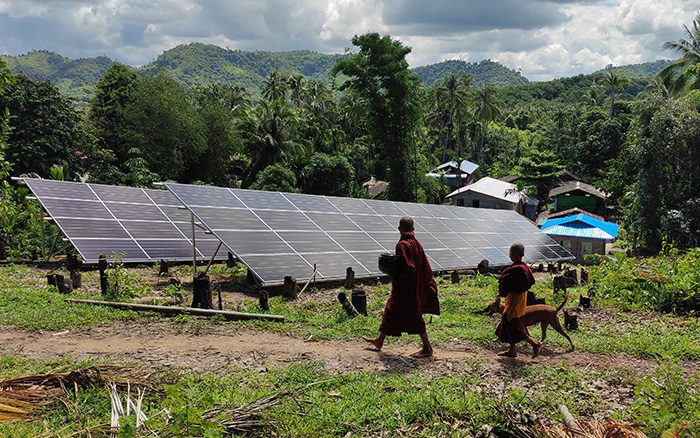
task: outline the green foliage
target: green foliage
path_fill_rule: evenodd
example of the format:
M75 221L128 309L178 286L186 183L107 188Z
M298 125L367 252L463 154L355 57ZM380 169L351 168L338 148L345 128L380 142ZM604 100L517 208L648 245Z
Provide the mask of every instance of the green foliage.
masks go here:
M642 426L642 430L650 436L660 436L665 438L676 437L694 437L700 435L700 425L697 421L700 416L700 383L699 376L689 377L678 363L661 363L653 376L646 376L640 383L634 387L635 400L631 407L631 417Z
M331 155L320 153L316 153L309 159L309 163L302 170L303 177L302 182L303 192L309 194L339 196L348 196L351 189L351 184L354 180L354 172L348 160L343 155Z
M107 271L108 278L107 289L104 299L108 301L121 302L130 302L132 298L144 295L149 289L142 284L138 277L130 274L129 270L124 267L122 260L122 254L116 251L114 255L115 259Z
M588 257L599 262L597 266L591 267L590 279L596 298L613 300L622 305L675 313L697 313L700 309L700 249L694 248L683 254L676 250L669 249L657 258L640 259L628 257L623 253L617 252L614 257L594 255Z
M106 307L66 302L65 295L60 293L53 287L46 287L46 278L31 276L28 266L12 265L3 267L3 274L0 278L0 323L19 329L30 331L46 330L51 331L68 330L92 326L96 324L119 320L129 320L138 318L138 314L132 311L118 310Z
M294 172L287 168L285 168L280 165L270 165L258 174L256 181L249 188L255 190L275 191L293 193L299 193L300 189L297 186L297 181Z
M6 159L13 164L13 170L19 174L35 173L43 177L48 177L50 167L55 164L63 165L66 170L78 173L84 168L80 158L84 151L91 149L93 142L81 125L81 119L70 103L49 81L39 82L31 79L25 75L18 75L13 83L5 88L0 96L0 108L9 108L9 113L18 116L10 119L12 134L6 153Z
M478 63L471 63L460 60L448 60L435 64L418 67L411 69L422 81L425 86L433 86L440 80L451 74L459 76L466 75L471 75L474 79L474 85L479 86L488 85L492 85L499 88L502 87L527 84L529 81L516 71L491 60L483 60Z
M418 90L419 79L408 70L408 64L405 58L411 50L389 36L381 37L376 32L353 37L353 45L359 47L359 52L347 58L339 58L333 69L334 74L343 74L350 77L341 89L352 90L368 102L368 128L377 146L377 166L374 173L380 177L387 173L389 182L388 195L389 199L403 201L415 201L416 193L415 174L412 170L411 152L416 150L415 137L421 115L421 109Z
M635 79L650 78L656 76L658 72L672 63L674 61L668 60L659 60L655 61L649 62L619 66L608 65L605 69L593 73L594 76L609 70L616 71L620 74L629 78Z

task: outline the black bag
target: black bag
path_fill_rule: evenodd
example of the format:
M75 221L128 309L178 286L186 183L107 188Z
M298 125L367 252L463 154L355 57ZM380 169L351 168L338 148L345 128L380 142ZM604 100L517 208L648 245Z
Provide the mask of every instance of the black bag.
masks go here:
M385 273L391 274L397 272L401 270L401 266L402 260L400 256L394 253L383 253L379 255L378 262L378 266L380 270Z

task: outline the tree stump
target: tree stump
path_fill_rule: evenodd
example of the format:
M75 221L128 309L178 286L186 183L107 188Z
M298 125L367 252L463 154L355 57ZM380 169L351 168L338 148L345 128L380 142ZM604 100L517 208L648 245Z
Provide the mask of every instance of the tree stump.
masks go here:
M7 260L6 251L6 243L4 238L0 238L0 260L4 261Z
M477 267L477 272L481 274L481 275L485 275L489 273L489 262L486 258L480 262L479 263Z
M298 292L297 283L296 279L290 276L285 276L284 279L283 297L292 300L297 298Z
M340 302L342 306L349 316L352 317L359 316L359 313L348 299L345 293L342 292L338 294L338 299Z
M237 262L234 256L231 252L228 252L228 255L226 263L228 268L232 268L236 266Z
M82 275L80 272L74 271L70 271L70 278L73 288L76 289L82 287Z
M589 273L588 269L582 268L581 269L580 276L580 280L582 284L587 283L589 279Z
M579 329L578 328L577 314L573 313L571 313L567 310L563 310L564 316L565 328L570 331Z
M55 274L55 277L56 285L60 293L67 294L73 291L72 283L70 280L66 280L64 276L60 274Z
M269 310L269 296L268 291L264 289L260 289L258 292L259 298L259 304L262 310L267 311Z
M352 304L357 311L361 314L367 316L367 307L366 294L363 289L353 289L351 299Z
M460 282L460 277L458 272L456 271L452 271L451 276L451 280L452 284L459 284Z
M581 295L579 301L579 306L583 308L590 308L591 306L591 301L590 297L583 295Z
M108 292L108 275L106 271L108 266L107 262L107 258L105 254L100 254L98 261L98 268L100 275L100 286L102 295L106 295Z
M169 262L166 260L161 259L159 265L159 276L163 277L164 276L170 276L169 269Z
M191 307L195 308L210 309L214 309L212 298L212 293L210 279L204 272L197 272L193 279L193 301Z
M346 271L346 278L344 288L347 289L352 289L354 286L354 282L355 274L352 268L348 267Z
M56 275L54 271L49 271L46 276L47 278L47 283L50 287L51 286L57 287L56 279Z
M32 248L31 253L31 260L33 261L37 261L38 259L38 251L36 248Z
M562 291L566 291L567 287L567 279L563 276L557 276L553 278L553 284L554 292L556 293L561 290Z

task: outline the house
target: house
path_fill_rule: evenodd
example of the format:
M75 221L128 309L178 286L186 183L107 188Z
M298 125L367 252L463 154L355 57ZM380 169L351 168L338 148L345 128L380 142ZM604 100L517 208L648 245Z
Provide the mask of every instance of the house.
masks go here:
M548 219L540 229L576 257L576 263L585 263L584 256L591 254L605 254L609 252L619 231L619 225L601 220L584 213L560 218Z
M448 187L456 188L465 186L473 181L475 171L479 166L464 159L458 169L456 161L445 162L425 175L431 177L438 179L444 176Z
M603 214L605 208L604 203L608 195L588 184L574 180L565 182L553 189L549 193L549 198L554 199L555 211L561 211L577 207L588 212L599 214Z
M453 205L479 208L506 209L514 210L531 220L535 220L536 210L539 201L524 194L517 191L517 187L513 184L488 177L484 177L477 181L464 187L458 189L447 195Z

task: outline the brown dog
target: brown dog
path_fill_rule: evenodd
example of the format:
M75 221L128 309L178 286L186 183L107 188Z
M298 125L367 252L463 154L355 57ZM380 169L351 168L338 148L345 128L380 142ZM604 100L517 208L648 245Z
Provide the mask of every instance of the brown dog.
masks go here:
M542 304L527 306L524 314L520 319L524 326L529 326L537 323L541 323L542 336L541 341L545 340L547 327L550 326L555 330L566 338L570 342L573 352L574 348L573 343L568 335L564 331L556 314L564 307L568 299L568 290L564 299L560 306L556 308L552 306ZM491 303L487 307L489 314L497 313L501 316L505 309L505 304L501 302L501 298L498 297Z

